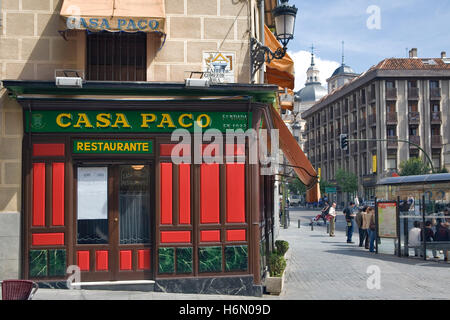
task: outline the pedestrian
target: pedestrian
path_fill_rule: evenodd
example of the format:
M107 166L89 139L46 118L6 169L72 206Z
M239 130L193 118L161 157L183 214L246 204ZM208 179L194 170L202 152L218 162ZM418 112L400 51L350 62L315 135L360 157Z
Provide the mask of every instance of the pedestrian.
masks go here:
M448 223L444 220L436 226L435 241L450 241L450 231L448 225ZM444 261L448 261L449 251L450 250L444 250Z
M376 230L375 215L375 211L373 207L369 207L367 210L366 217L366 224L368 228L369 246L369 251L371 252L375 252L374 246L376 239Z
M359 236L359 247L362 247L364 242L366 243L366 246L368 246L367 233L367 229L364 229L363 226L363 215L365 215L366 214L367 206L365 206L360 210L358 212L355 218L355 222L358 228Z
M354 200L354 204L358 209L360 204L359 200L358 195L356 195Z
M349 207L346 207L343 212L345 214L345 218L347 223L347 243L354 243L352 240L353 233L354 229L354 220L356 215L354 212L355 208L355 204L354 202L350 202Z
M413 228L409 231L408 236L408 242L409 246L414 247L415 256L417 257L419 254L419 247L421 243L421 232L420 225L419 221L414 221L413 226Z
M331 207L328 202L326 202L324 207L321 212L321 218L323 219L325 226L327 222L326 218L327 214L328 214Z
M336 210L336 204L337 203L333 202L331 207L330 208L328 213L331 217L330 222L330 237L334 237L335 235L335 228Z

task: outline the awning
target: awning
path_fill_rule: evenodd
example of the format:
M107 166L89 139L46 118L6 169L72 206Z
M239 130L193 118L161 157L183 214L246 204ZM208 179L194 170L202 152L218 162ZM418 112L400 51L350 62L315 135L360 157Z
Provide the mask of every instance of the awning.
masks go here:
M270 64L266 64L266 77L267 83L277 85L284 88L294 89L295 82L294 71L294 62L290 56L287 54L281 59L276 59L272 60ZM265 24L265 45L269 48L274 52L282 46L267 26Z
M115 32L119 31L130 32L159 32L164 33L165 13L164 0L154 0L150 1L146 0L64 0L61 10L60 15L66 19L67 29L98 31L110 31Z
M274 108L271 108L271 112L274 128L279 130L279 143L282 151L300 180L307 187L307 193L306 202L318 202L320 195L320 191L317 173L291 133L278 113Z

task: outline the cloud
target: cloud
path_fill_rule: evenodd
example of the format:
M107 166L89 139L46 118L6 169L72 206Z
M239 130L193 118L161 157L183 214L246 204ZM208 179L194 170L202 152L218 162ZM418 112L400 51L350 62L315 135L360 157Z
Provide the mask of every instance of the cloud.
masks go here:
M305 86L306 78L306 72L309 67L311 63L311 52L301 50L297 52L288 52L289 56L293 59L295 68L295 87L294 91L298 91ZM320 70L319 80L323 86L327 87L326 79L328 79L332 74L340 65L340 63L335 61L322 59L316 55L315 58L315 66Z

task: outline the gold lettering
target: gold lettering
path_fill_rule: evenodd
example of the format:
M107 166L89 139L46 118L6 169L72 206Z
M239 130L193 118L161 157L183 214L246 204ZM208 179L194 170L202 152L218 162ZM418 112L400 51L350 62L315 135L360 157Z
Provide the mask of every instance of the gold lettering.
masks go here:
M76 146L77 150L78 151L83 151L83 142L77 142L77 148Z
M136 143L131 143L130 147L130 151L131 151L135 152L136 150Z
M111 126L117 128L119 123L123 125L121 126L124 128L129 128L131 127L128 122L126 116L122 113L117 113L116 116L116 120L113 126Z
M194 123L190 123L188 124L184 123L183 119L187 117L188 118L192 120L193 119L193 115L191 114L182 114L179 118L178 123L179 121L179 123L183 128L187 128L192 126L193 124Z
M123 146L123 143L119 142L118 144L117 142L117 151L124 151L122 150Z
M96 120L97 120L96 127L105 128L110 126L111 124L111 119L110 121L111 115L112 114L103 113L101 113L97 115Z
M97 142L92 142L92 146L91 144L92 148L92 151L97 151L98 147Z
M170 118L170 114L163 113L162 116L163 117L159 125L156 126L162 128L164 127L164 124L168 124L168 127L171 128L175 128L175 126L173 122L171 116Z
M148 148L149 148L149 144L147 143L143 143L143 150L141 151L148 152L149 151Z
M62 118L67 118L71 120L72 119L72 115L67 113L62 113L57 116L56 121L57 125L63 128L69 127L71 124L71 122L64 123L62 120Z
M74 124L75 129L76 128L81 128L81 124L84 124L85 128L94 128L89 120L89 119L85 113L80 113L78 116L78 120L75 126Z
M104 151L110 151L110 147L108 142L105 142L104 147Z
M90 142L85 142L85 146L84 147L85 151L91 151L90 146L91 148Z
M142 118L142 123L141 128L147 128L149 127L148 123L154 122L156 119L156 118L155 114L151 114L151 113L149 114L141 114Z
M202 114L197 117L197 122L198 124L201 128L205 128L209 126L211 122L211 117L206 114ZM204 118L206 119L206 123L204 125L202 121L203 117Z
M129 143L125 143L124 146L124 151L130 151L130 148Z

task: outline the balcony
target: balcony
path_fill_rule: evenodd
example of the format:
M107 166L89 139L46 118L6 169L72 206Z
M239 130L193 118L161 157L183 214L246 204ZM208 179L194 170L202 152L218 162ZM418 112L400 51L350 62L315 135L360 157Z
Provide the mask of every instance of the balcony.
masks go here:
M344 108L343 112L344 114L349 112L349 106L347 103L345 106L344 104Z
M409 120L409 124L419 124L420 122L420 113L418 112L409 112L408 116Z
M361 118L359 121L359 123L360 127L364 127L365 129L366 125L366 118L364 117L365 118Z
M310 139L309 141L310 147L314 147L315 143L315 139Z
M310 162L313 163L315 163L315 156L311 156L310 158Z
M441 148L442 146L442 136L440 135L432 135L431 138L431 142L432 148Z
M416 144L416 145L420 145L420 136L410 136L409 139L410 142ZM410 148L417 148L417 147L411 144L410 143Z
M431 112L431 123L434 124L440 124L442 123L441 112Z
M334 134L332 130L330 133L329 131L329 136L328 136L331 141L334 137Z
M356 120L355 122L351 122L350 127L350 132L356 131L357 129L357 125Z
M357 145L358 144L354 143L350 146L350 151L353 155L354 154L358 153L358 150Z
M352 111L356 111L356 102L351 102L350 105L350 110Z
M367 149L367 141L360 141L359 143L359 147L361 151Z
M397 88L386 88L386 100L396 100L397 98Z
M327 153L323 153L322 155L322 159L323 161L327 161L328 157L328 154Z
M375 90L370 90L369 93L369 99L371 102L375 100L376 98L376 94Z
M391 113L386 113L386 122L388 125L391 124L397 124L398 121L397 116L397 112L389 112Z
M372 114L370 115L369 115L368 119L370 127L371 126L376 125L376 114Z
M369 141L369 148L372 149L376 149L377 147L377 142L375 141Z
M408 89L408 99L411 100L418 100L419 98L419 88L413 87L409 88Z
M341 110L342 109L338 108L336 109L335 110L335 117L338 118L341 116Z
M335 132L335 133L337 137L341 134L341 130L340 129L336 129Z
M322 134L322 141L325 142L329 139L328 138L327 134Z
M322 160L321 161L321 156L322 155L318 154L316 160L317 162L321 162Z
M398 140L397 142L398 137L396 136L388 136L387 139L388 139L387 144L387 148L392 148L397 149L398 147Z
M441 97L441 88L430 88L430 99L440 99Z
M342 149L337 148L339 149L335 149L335 158L341 158L342 153L341 150Z
M344 134L348 133L348 126L343 126L343 127L342 133L346 133Z
M327 120L327 119L326 115L323 115L321 119L321 122L325 124Z

